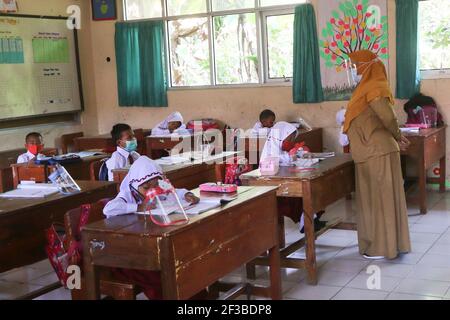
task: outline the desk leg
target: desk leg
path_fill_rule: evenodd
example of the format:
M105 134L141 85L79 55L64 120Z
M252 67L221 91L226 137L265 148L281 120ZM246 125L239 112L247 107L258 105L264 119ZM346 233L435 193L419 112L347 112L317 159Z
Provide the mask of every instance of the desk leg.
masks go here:
M270 275L270 292L272 300L282 300L281 281L280 258L279 246L275 246L269 250Z
M427 212L427 199L426 186L427 182L426 171L424 160L422 157L418 162L418 167L419 187L419 197L420 213L422 214L426 214Z
M308 275L308 283L312 285L317 285L317 267L316 263L315 242L314 217L314 211L312 207L311 200L311 192L310 185L304 182L303 187L303 194L304 218L304 222L306 245L306 267Z
M99 268L93 264L89 251L87 246L84 246L84 249L87 253L83 255L84 263L83 268L84 266L84 284L86 287L86 299L91 300L100 300L100 293Z
M439 179L440 189L439 189L441 193L447 192L446 191L446 156L444 156L444 157L440 159L440 175Z

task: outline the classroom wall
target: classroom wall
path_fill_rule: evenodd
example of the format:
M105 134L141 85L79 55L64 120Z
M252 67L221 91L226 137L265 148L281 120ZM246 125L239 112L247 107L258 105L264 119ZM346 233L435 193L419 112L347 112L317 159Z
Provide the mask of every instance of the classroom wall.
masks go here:
M60 142L60 136L63 134L81 131L90 132L94 134L98 132L97 117L95 106L95 84L89 76L90 70L92 70L92 43L89 23L90 15L82 14L82 28L78 33L83 86L86 111L81 116L79 121L55 123L17 128L0 130L0 138L2 142L0 145L0 151L22 147L24 144L24 138L26 134L32 131L38 131L43 135L45 144L49 147L59 146ZM59 16L67 16L66 10L68 6L74 4L79 5L84 13L90 8L89 1L85 0L18 0L19 14Z
M65 14L65 8L70 4L78 4L82 9L82 29L79 33L84 94L86 102L86 110L81 117L81 125L67 124L63 126L56 125L44 126L43 129L47 142L53 140L63 132L73 132L81 129L88 134L108 133L112 125L118 122L126 122L136 128L151 128L165 116L174 111L181 111L187 120L204 117L214 117L223 121L234 127L251 128L257 119L260 111L266 107L270 107L277 113L278 119L292 121L302 117L312 125L324 128L325 145L328 150L341 151L337 140L338 128L335 122L335 114L346 102L326 102L318 104L292 104L291 86L261 86L241 88L174 90L168 92L169 108L119 108L118 103L114 43L114 21L91 21L90 0L19 0L21 13L40 14ZM422 86L423 92L432 96L438 101L446 123L450 122L450 79L441 80L424 80ZM388 0L389 29L390 35L389 39L391 57L389 63L389 73L391 84L394 90L396 73L395 56L395 0ZM0 150L12 148L18 141L22 144L23 135L30 129L0 131L0 136L6 136L8 141L6 146L0 146ZM396 110L401 123L405 121L405 115L401 108L405 101L397 101ZM449 161L447 170L450 179L450 135L447 149ZM117 1L118 5L118 16L122 17L121 1ZM111 58L111 62L106 61L107 56ZM319 0L312 0L313 4Z
M292 104L291 86L264 86L244 88L172 90L168 91L169 108L119 108L117 101L117 93L116 70L114 56L114 22L92 22L93 57L94 63L97 69L95 75L97 103L98 127L100 133L107 133L113 124L119 122L128 122L134 127L151 128L165 116L172 112L177 110L183 113L187 120L204 117L214 117L223 121L234 127L248 128L252 127L262 109L269 107L277 113L278 119L292 121L302 117L315 127L324 127L324 142L327 150L342 151L338 141L338 128L335 121L335 114L346 102L327 102L316 104ZM424 80L422 84L422 91L434 97L437 101L446 122L450 123L450 93L449 89L450 79L444 80ZM390 57L389 66L389 73L392 89L395 90L396 68L395 29L395 0L388 0ZM395 110L401 123L406 122L406 116L401 108L406 101L397 100ZM450 178L450 136L448 136L447 154L448 158L448 178ZM114 58L110 63L105 62L106 57ZM122 16L120 7L118 16ZM319 0L312 0L313 5Z

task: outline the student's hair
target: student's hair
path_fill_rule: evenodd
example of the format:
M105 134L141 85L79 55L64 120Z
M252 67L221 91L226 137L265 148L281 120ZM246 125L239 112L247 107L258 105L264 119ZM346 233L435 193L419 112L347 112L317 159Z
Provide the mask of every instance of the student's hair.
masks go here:
M131 128L129 125L120 123L115 125L114 125L111 131L111 135L114 143L115 145L119 139L120 140L123 132L131 130Z
M41 134L37 132L30 132L32 133L28 133L25 138L25 142L27 142L29 138L34 137L42 139L43 138Z
M276 118L276 116L274 112L271 110L267 109L263 111L262 111L259 118L260 118L261 121L272 117L275 118Z

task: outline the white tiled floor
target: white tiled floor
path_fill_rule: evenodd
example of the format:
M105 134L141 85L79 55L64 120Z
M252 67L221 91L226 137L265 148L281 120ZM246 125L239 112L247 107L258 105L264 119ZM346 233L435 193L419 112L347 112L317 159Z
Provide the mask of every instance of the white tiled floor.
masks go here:
M428 199L429 214L420 216L418 205L414 202L408 201L409 220L411 233L412 253L403 255L394 260L368 261L359 255L356 231L332 230L321 236L316 243L317 263L319 267L319 285L309 286L306 281L306 274L305 270L282 269L283 295L285 299L296 299L307 300L350 299L365 300L370 299L407 300L450 299L450 193L442 194L429 190ZM0 299L12 299L56 281L56 277L47 260L33 265L9 271L0 275ZM354 221L355 211L354 201L341 201L328 208L323 220L331 220L337 217L344 217L348 221ZM367 271L370 266L378 266L381 273L380 290L368 290L368 284L371 279ZM39 298L45 300L70 300L70 293L61 287ZM302 238L297 226L286 220L287 244ZM223 279L232 282L246 281L245 268L241 267ZM266 285L269 278L268 269L264 267L257 267L257 280L250 282ZM306 252L302 249L292 255L303 258ZM141 294L137 299L146 299Z

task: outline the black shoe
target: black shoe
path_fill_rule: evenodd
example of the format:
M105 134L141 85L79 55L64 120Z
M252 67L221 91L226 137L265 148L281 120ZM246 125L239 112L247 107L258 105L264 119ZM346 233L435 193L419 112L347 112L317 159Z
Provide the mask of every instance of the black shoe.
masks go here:
M314 229L316 233L325 227L326 227L327 222L325 221L320 221L320 219L321 218L317 217L314 220ZM304 234L304 227L300 230L301 234Z

